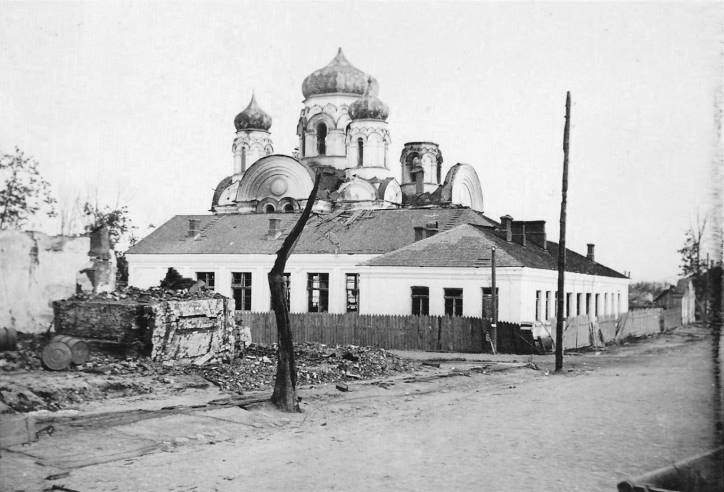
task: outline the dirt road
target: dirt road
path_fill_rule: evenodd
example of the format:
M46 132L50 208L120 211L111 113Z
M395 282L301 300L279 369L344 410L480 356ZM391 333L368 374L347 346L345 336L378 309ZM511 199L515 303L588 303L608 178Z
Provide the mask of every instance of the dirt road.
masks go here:
M80 468L66 463L71 475L54 482L78 491L113 491L366 490L485 490L493 491L556 490L611 491L620 479L667 465L686 456L707 450L711 445L711 404L710 345L703 331L673 334L595 354L567 356L564 375L545 375L553 360L548 356L534 359L541 369L524 368L410 382L399 380L387 388L366 384L353 385L349 393L329 393L330 388L302 391L304 414L289 416L264 406L247 412L236 408L215 414L194 439L172 437L176 431L192 434L201 428L200 418L185 416L124 426L111 430L119 435L165 442L158 452ZM451 362L440 369L479 366L481 362ZM23 490L24 484L5 482L6 490ZM113 439L113 433L105 432L96 438Z

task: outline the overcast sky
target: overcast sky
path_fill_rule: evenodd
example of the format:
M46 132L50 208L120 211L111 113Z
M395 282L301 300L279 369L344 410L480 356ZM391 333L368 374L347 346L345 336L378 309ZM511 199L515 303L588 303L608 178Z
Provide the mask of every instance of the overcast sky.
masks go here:
M17 146L36 158L63 204L96 192L101 203L127 204L137 225L161 224L175 214L208 212L214 186L232 171L233 120L255 90L259 104L273 117L272 134L276 153L290 153L297 144L296 125L302 101L301 84L305 76L328 63L341 45L352 64L378 78L381 98L390 106L391 160L395 167L404 141L432 140L441 144L445 171L459 161L474 165L481 179L487 215L546 220L550 239L558 238L565 91L573 96L567 244L584 254L588 241L596 244L597 260L620 271L631 271L633 280L674 280L678 270L678 249L698 210L703 216L708 205L710 167L715 146L714 100L721 74L719 51L721 5L710 3L684 4L572 3L501 4L458 2L293 2L164 3L160 2L0 3L0 151L8 152Z

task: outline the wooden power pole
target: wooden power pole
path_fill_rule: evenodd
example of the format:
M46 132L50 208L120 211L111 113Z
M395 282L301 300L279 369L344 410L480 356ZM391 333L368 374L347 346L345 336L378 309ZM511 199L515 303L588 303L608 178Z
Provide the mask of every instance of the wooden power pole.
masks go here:
M497 309L498 301L497 297L496 276L496 248L493 246L491 253L491 289L492 313L491 332L489 336L492 353L496 355L497 349L497 322L498 318Z
M563 347L564 309L565 284L564 279L566 260L566 247L565 243L566 223L566 214L568 183L569 151L570 117L570 112L571 100L570 91L568 91L566 97L566 109L563 142L563 150L564 156L563 163L562 186L562 195L560 215L560 229L558 259L558 290L556 326L555 370L557 372L561 371L563 366Z

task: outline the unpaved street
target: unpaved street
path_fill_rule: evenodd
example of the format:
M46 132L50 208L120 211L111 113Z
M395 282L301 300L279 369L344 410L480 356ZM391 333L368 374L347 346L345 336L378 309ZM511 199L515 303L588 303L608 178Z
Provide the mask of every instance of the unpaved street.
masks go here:
M304 414L287 416L264 406L247 411L236 408L221 410L202 424L199 417L181 416L121 426L95 438L111 441L119 435L169 441L153 454L82 467L67 466L71 475L53 482L78 491L176 490L221 491L258 490L544 490L612 491L622 478L649 471L711 447L711 386L709 341L702 330L692 330L592 354L566 356L566 374L545 375L553 360L550 356L534 358L539 370L527 367L410 382L399 379L386 389L378 385L356 384L349 393L333 392L328 387L302 391ZM5 490L33 490L42 483L29 479L24 483L4 483ZM173 433L185 432L192 436L198 431L217 439L173 439ZM441 370L479 366L480 362L445 362ZM23 453L11 453L16 461Z

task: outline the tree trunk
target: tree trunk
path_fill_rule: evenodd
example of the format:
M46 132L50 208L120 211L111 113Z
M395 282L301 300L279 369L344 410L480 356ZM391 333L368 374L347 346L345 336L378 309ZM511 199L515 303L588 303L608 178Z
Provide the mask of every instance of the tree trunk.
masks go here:
M278 250L276 260L272 269L268 274L268 278L272 299L272 307L275 313L278 335L278 360L274 391L271 400L276 407L285 412L295 412L299 411L296 393L296 371L293 340L289 317L289 306L287 305L284 287L284 273L286 262L311 213L312 206L315 202L321 174L317 171L313 187L301 216Z

